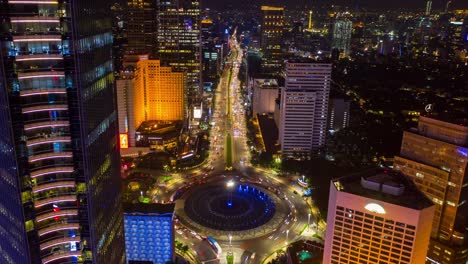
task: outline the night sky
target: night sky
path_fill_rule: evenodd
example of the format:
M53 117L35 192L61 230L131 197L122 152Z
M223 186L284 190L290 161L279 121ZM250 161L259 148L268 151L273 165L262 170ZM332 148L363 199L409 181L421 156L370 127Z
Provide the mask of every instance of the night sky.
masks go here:
M249 3L267 4L284 5L288 6L295 5L305 6L306 5L319 5L332 3L345 6L354 7L358 4L363 7L372 8L418 8L423 9L425 6L426 0L393 0L389 1L375 0L336 0L332 1L322 0L203 0L205 7L218 8L226 7L230 6L235 7L240 7ZM452 8L468 8L468 0L454 0L452 3ZM442 9L447 0L433 0L433 9Z

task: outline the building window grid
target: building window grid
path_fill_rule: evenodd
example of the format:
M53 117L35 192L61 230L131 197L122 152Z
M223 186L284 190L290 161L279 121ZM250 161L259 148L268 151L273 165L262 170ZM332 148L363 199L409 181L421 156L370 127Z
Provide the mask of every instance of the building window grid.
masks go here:
M332 259L344 263L359 263L353 261L357 256L359 260L369 261L373 263L378 260L381 263L409 263L411 256L411 247L414 241L414 233L415 227L384 218L342 207L337 206L336 210L335 227L333 240L334 250L332 250ZM386 235L390 236L386 239Z

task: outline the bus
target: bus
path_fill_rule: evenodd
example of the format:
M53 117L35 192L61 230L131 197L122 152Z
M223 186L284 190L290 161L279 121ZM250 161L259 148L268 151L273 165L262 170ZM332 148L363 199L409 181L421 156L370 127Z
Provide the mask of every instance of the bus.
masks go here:
M207 236L207 239L210 245L211 245L215 252L218 256L219 258L220 254L221 256L222 250L218 242L211 236Z

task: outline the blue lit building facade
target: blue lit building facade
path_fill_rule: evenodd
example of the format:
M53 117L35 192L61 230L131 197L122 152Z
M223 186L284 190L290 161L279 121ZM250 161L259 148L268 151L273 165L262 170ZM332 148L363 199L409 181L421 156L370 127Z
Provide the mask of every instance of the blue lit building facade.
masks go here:
M119 153L117 142L117 128L114 98L114 85L111 50L112 46L112 17L108 13L111 2L107 0L94 1L90 0L0 0L0 174L0 263L41 263L45 264L66 263L125 263L122 211L120 201Z
M128 204L124 206L124 221L125 239L127 263L131 261L150 261L154 264L164 264L168 261L174 261L174 232L173 219L175 204Z

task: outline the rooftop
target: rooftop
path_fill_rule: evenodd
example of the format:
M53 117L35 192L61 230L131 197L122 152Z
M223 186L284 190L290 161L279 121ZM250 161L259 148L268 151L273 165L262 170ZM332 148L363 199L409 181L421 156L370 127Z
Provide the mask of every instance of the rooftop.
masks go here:
M461 126L467 128L468 128L468 118L466 114L467 113L431 113L433 112L429 113L421 114L421 116L427 118L436 120L448 123L447 125L457 126Z
M283 11L284 9L284 7L280 7L268 6L261 6L261 10L264 11Z
M123 207L124 214L150 215L172 214L174 213L175 205L174 203L167 204L153 203L134 203L136 204L130 203L125 203L124 202Z
M278 89L278 81L275 79L254 79L255 86L260 87L264 89Z
M395 171L380 169L371 170L346 176L333 180L334 185L338 191L345 192L397 205L413 209L420 210L429 207L433 205L432 201L421 192L417 188L411 180L399 172Z
M167 121L145 121L138 127L137 132L150 135L159 136L165 135L169 133L173 133L175 132L177 136L182 126L182 122L178 121L169 122Z

